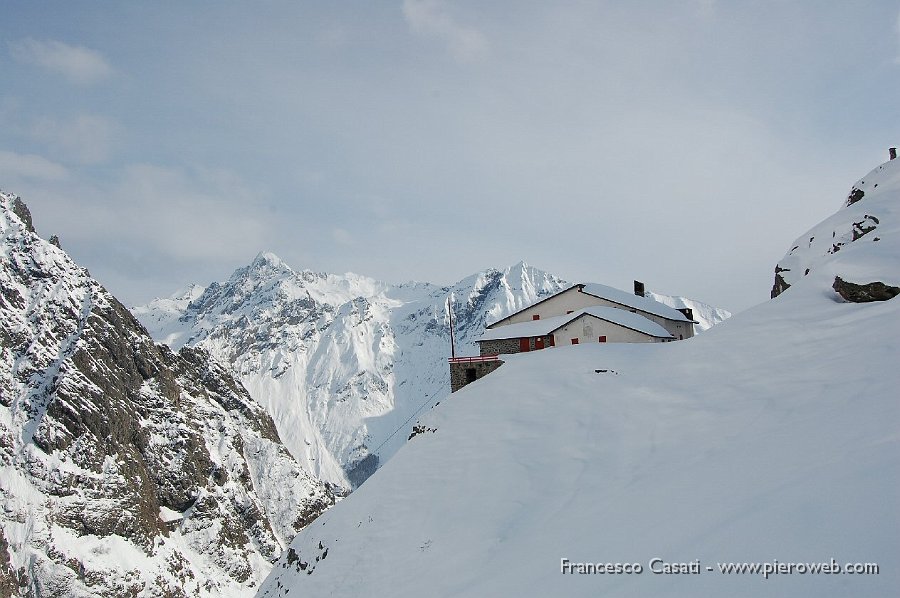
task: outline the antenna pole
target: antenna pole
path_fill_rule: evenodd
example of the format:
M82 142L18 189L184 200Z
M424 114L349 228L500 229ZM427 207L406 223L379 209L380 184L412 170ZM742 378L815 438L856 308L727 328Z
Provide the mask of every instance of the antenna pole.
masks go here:
M452 306L452 292L447 301L447 305L449 320L450 337L451 347L451 358L455 358L455 339L453 323Z

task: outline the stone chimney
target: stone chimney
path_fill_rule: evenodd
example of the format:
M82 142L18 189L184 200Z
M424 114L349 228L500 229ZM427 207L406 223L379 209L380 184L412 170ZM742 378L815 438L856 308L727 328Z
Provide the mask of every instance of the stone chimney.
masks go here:
M679 311L686 316L685 317L689 319L689 320L693 320L693 316L692 309L690 308L678 308L678 312Z

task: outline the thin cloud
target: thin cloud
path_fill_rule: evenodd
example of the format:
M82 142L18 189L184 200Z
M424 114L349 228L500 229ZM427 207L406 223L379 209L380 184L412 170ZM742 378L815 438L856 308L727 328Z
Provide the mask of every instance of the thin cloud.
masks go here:
M462 62L470 62L479 60L488 54L488 43L486 37L478 30L472 27L459 24L447 11L445 4L439 0L404 0L403 7L403 14L411 30L418 35L440 39L447 44L448 49L455 58Z
M60 180L66 178L69 173L65 167L40 156L32 154L19 154L15 152L0 150L0 178L6 181L15 181L22 178L44 180Z
M354 235L345 229L340 227L336 227L332 229L332 237L335 242L344 245L353 245L355 241Z
M900 40L900 13L898 13L898 16L895 29L898 39L899 42ZM898 55L894 60L895 64L900 64L900 54L898 54Z
M120 133L120 128L114 121L98 115L82 114L69 121L65 121L49 118L40 119L35 123L30 132L32 138L37 141L46 144L48 148L65 160L80 164L97 164L107 161L117 143Z
M62 75L71 82L80 85L88 85L106 78L112 74L113 70L103 55L96 51L80 46L73 46L54 40L41 41L29 38L9 43L11 55L17 60L26 64L32 64Z

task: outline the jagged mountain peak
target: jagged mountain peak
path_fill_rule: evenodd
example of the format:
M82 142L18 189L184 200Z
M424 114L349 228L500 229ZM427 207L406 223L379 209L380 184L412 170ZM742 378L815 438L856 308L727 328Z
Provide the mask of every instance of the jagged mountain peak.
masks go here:
M461 280L449 289L454 303L454 309L462 320L470 321L473 333L478 332L486 324L497 320L568 286L567 282L556 276L521 261L503 269L489 268Z
M256 256L252 262L251 267L261 268L262 267L288 267L286 263L278 256L274 253L269 251L261 251Z
M262 251L256 255L254 259L246 266L241 267L235 270L228 281L235 284L246 284L251 281L254 282L264 282L293 277L296 273L290 266L275 254L267 251Z

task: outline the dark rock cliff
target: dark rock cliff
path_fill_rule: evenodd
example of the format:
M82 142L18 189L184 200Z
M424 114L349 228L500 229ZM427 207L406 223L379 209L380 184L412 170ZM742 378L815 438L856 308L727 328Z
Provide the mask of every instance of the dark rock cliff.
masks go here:
M186 348L177 353L155 343L131 313L61 250L36 236L28 210L20 198L3 194L0 207L3 258L0 269L0 464L8 471L0 486L0 595L59 596L213 596L250 595L284 545L304 525L335 501L330 490L304 473L281 444L273 421L238 382L202 349Z

